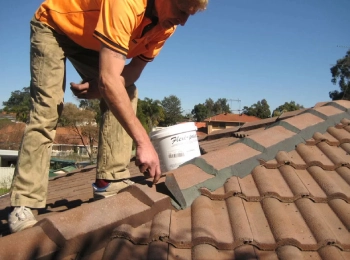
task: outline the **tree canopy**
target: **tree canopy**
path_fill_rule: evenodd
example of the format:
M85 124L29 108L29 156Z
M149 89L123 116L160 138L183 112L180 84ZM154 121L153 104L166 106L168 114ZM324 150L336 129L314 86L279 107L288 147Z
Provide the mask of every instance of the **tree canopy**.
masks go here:
M153 126L158 126L160 122L164 120L165 116L164 114L164 110L160 101L159 100L155 100L148 98L143 99L145 100L138 100L137 112L137 116L143 126L148 133L152 130Z
M286 102L282 105L281 105L274 110L272 116L278 116L285 112L293 111L305 108L302 105L294 103L296 102L294 101L290 101L292 102Z
M201 104L201 103L194 106L193 110L191 112L194 118L197 122L200 122L207 118L218 114L225 113L230 113L230 108L228 104L228 100L225 98L219 98L215 103L211 98L207 98L203 104Z
M101 119L100 102L100 100L96 99L81 99L79 104L79 108L85 109L86 110L93 111L95 114L95 120L97 124L99 124Z
M193 116L196 121L197 122L201 122L208 117L208 108L203 104L198 104L196 105L195 105L193 110L191 112Z
M3 111L10 113L15 113L16 115L16 120L23 122L26 122L28 118L31 105L30 88L31 87L26 87L22 89L22 91L18 90L11 92L11 95L8 101L3 102L3 107L4 105Z
M219 98L214 104L214 114L230 113L230 108L228 104L227 103L228 100L225 98Z
M174 125L181 121L183 117L182 114L183 111L181 107L181 103L180 99L176 96L175 95L171 95L169 96L164 98L161 102L161 104L164 110L164 119L165 120L160 123L161 126L169 126Z
M268 118L271 116L271 112L268 104L266 100L267 99L261 99L263 100L259 101L251 106L250 107L244 106L243 110L243 114L245 114L251 116L255 116L262 119Z
M332 91L329 92L329 95L332 100L336 100L343 99L350 100L350 49L349 49L344 57L338 60L336 64L330 69L332 76L331 82L335 85L338 83L339 87L340 87L340 91L336 90Z
M207 108L207 116L205 117L209 117L215 115L215 111L214 109L215 101L214 103L213 99L209 98L207 99L206 99L203 105Z

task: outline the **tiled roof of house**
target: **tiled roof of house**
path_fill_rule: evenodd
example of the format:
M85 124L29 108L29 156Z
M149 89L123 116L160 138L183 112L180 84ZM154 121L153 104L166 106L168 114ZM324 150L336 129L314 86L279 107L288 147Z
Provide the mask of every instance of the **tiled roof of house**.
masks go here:
M10 142L8 141L15 143L20 144L25 128L25 123L21 122L17 122L17 123L10 124L0 129L0 142ZM69 127L57 127L56 132L55 141L54 139L54 144L64 144L81 145L83 144L81 138L77 133L76 131ZM85 143L88 143L88 138L84 136Z
M206 122L194 122L196 127L197 127L197 131L196 131L198 139L201 140L199 139L204 139L207 135L207 129Z
M259 118L254 116L250 116L243 114L224 113L223 114L219 114L208 118L203 121L213 122L211 121L222 122L252 122L262 120Z
M67 144L78 145L82 145L83 143L81 139L81 136L76 132L77 130L73 128L69 127L57 127L56 132L55 141L54 139L54 144ZM84 136L83 136L85 144L89 143L88 141L88 137Z
M0 259L149 259L295 259L350 259L350 101L338 101L326 103L274 123L263 130L255 132L242 139L231 139L212 150L208 149L205 154L166 174L157 185L152 186L150 180L143 180L115 196L95 202L86 201L80 206L44 217L34 228L0 238ZM66 197L56 186L58 200L64 201ZM80 181L76 180L71 186L78 190Z

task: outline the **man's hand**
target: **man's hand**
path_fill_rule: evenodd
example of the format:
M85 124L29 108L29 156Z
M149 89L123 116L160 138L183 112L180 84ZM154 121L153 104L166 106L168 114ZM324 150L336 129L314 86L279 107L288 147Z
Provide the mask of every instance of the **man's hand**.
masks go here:
M100 99L101 97L101 95L98 86L97 80L92 80L87 82L79 84L74 83L70 83L71 87L70 87L74 95L81 99Z
M148 142L148 143L141 145L137 146L136 151L136 153L137 151L135 164L139 167L140 172L144 174L146 178L153 178L153 182L154 184L158 182L161 176L161 173L159 160L158 155L155 150L152 144L153 143Z

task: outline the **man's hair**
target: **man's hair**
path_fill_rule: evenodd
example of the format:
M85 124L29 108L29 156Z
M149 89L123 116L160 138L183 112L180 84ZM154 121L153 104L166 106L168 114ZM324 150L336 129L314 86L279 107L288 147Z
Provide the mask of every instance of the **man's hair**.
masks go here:
M208 0L177 0L179 4L180 5L184 7L184 9L191 9L196 12L199 11L204 11L206 8L208 4Z

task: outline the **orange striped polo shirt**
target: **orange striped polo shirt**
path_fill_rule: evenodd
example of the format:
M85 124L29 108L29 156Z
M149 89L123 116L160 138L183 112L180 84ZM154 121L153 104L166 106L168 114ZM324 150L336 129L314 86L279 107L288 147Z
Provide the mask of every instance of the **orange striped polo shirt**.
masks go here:
M85 48L99 51L101 42L107 45L111 48L129 58L138 56L145 61L152 61L155 56L159 53L165 42L175 31L175 26L170 29L163 29L158 22L149 32L144 33L144 29L157 22L157 18L150 15L154 2L150 0L45 0L35 13L35 17L42 22L46 24L57 32L66 35L79 45Z

